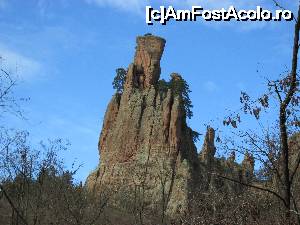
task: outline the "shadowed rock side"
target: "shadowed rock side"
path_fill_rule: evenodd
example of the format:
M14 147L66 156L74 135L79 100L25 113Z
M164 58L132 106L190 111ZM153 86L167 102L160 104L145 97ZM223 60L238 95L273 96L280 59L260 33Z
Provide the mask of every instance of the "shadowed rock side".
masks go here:
M160 74L160 61L165 45L165 39L153 36L143 36L137 38L137 44L134 63L129 66L123 93L114 95L107 109L99 142L99 152L101 159L98 169L87 178L87 188L98 191L108 187L115 195L122 196L128 195L129 199L136 201L142 192L144 201L158 211L165 211L170 215L186 211L188 207L188 199L190 195L198 185L200 174L196 149L193 140L191 130L186 124L181 98L173 96L171 90L161 93L156 89ZM123 204L116 200L115 204Z

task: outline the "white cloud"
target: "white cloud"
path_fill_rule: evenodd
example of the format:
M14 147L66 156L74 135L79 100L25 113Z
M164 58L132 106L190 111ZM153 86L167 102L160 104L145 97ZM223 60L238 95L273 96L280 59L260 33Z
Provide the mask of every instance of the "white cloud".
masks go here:
M246 9L250 7L254 7L258 5L264 5L265 1L266 0L254 0L250 1L240 0L208 0L210 1L204 0L177 0L173 1L169 0L169 3L172 4L181 6L190 7L194 5L198 5L204 7L202 8L211 9L217 9L226 8L232 5L233 6L237 8L241 8Z
M171 5L175 7L175 9L191 9L191 7L196 5L201 6L205 9L219 9L224 8L226 9L230 6L234 6L238 10L243 9L247 10L252 9L256 9L257 6L260 6L265 9L272 10L270 11L277 9L273 1L271 0L253 0L249 1L241 0L165 0L161 1L151 0L90 0L83 0L88 3L96 5L102 7L112 7L124 11L137 14L144 16L145 6L148 5L157 6L157 4L167 6ZM272 25L272 22L258 21L238 22L234 21L228 22L220 22L212 21L210 22L202 20L199 20L203 25L213 27L211 28L227 27L232 29L236 29L240 31L249 31L253 30L262 29L268 26ZM298 0L293 0L290 2L279 1L281 5L288 9L294 9L294 3L298 4Z
M218 90L218 88L217 84L212 81L208 81L204 83L204 89L210 92L214 92Z
M1 59L0 63L1 67L9 71L14 75L16 75L22 79L22 80L26 80L30 79L36 75L41 69L41 64L35 60L25 56L15 51L11 50L5 46L0 43L0 55Z
M227 8L232 5L238 9L255 9L259 5L263 7L267 7L266 4L270 6L274 6L269 1L265 0L254 0L250 1L240 0L187 0L164 0L158 4L167 6L171 5L178 9L189 9L195 5L199 5L206 9L216 9ZM154 0L126 0L128 1L120 0L85 0L87 3L96 5L102 7L112 7L124 11L137 14L144 15L144 7L147 5L152 5L157 2ZM267 23L261 22L253 22L249 23L243 22L238 23L236 22L209 22L201 20L202 24L212 27L217 28L221 26L226 26L232 28L237 28L242 31L246 31L256 29L260 29L265 27Z
M88 3L91 4L95 4L99 6L108 6L119 9L124 11L128 11L132 12L141 13L143 9L143 7L150 3L148 2L150 1L140 0L125 0L127 1L121 0L84 0Z
M240 0L208 0L210 1L204 0L166 0L159 3L160 5L164 5L166 6L171 5L177 8L190 8L191 6L198 5L208 9L217 9L225 7L225 8L231 6L246 8L252 7L263 3L266 0L254 0L250 1ZM103 7L108 6L120 9L121 10L133 12L141 12L146 5L151 5L155 3L155 1L145 0L125 0L127 1L121 0L84 0L90 4L95 4Z
M274 7L269 1L263 0L254 0L250 1L240 0L209 0L211 1L203 0L168 0L169 3L175 6L183 8L190 8L196 5L203 7L205 9L219 9L223 8L227 9L228 7L233 6L237 9L256 9L256 6L262 6L263 8L270 9L271 6ZM256 22L251 21L249 22L238 22L234 21L228 22L217 22L213 21L209 22L207 21L201 20L202 24L212 27L217 28L225 26L229 28L233 28L242 31L247 31L264 28L268 24L265 22L258 21Z

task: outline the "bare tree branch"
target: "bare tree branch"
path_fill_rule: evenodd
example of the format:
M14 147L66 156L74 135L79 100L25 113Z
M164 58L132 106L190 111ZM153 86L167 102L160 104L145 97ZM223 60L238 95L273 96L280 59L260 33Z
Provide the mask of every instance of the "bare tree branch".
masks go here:
M276 192L270 189L261 187L247 183L231 178L224 176L220 174L212 173L213 174L223 179L231 181L248 187L256 189L262 191L267 192L272 194L278 198L286 205L284 198L279 194Z
M7 193L3 185L0 184L0 189L1 191L4 195L8 202L12 208L17 214L17 215L22 221L25 225L28 225L28 222L26 220L19 211L18 209L13 202Z

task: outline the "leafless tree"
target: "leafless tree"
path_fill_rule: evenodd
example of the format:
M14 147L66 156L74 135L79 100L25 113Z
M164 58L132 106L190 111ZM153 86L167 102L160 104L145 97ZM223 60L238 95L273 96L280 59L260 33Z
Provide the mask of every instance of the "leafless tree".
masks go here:
M17 98L14 92L19 80L8 71L1 67L0 72L0 119L3 119L4 123L0 120L0 224L21 225L53 224L83 225L101 224L101 216L107 204L108 198L104 196L95 195L87 190L81 183L75 182L73 178L79 168L77 168L71 171L66 169L63 161L59 155L61 151L66 151L69 145L61 139L49 140L48 143L41 142L37 145L32 145L29 140L29 133L25 131L19 131L15 128L7 127L5 120L7 115L14 115L24 120L24 115L20 105L21 101L27 101L29 98Z
M17 86L20 80L17 76L13 74L8 70L3 67L2 68L0 63L0 118L2 117L3 118L5 114L11 114L24 118L24 114L22 108L20 107L20 103L26 101L30 100L29 99L28 97L22 97L18 98L14 93ZM1 61L2 57L0 57Z
M288 74L281 79L272 81L268 80L267 86L269 90L260 97L254 101L243 91L240 99L243 105L242 110L245 114L249 114L255 117L259 122L259 126L263 128L261 134L256 131L252 132L246 131L242 131L234 132L238 137L242 138L238 145L234 144L233 138L230 140L231 144L229 149L238 151L243 153L250 148L255 158L261 162L264 168L273 179L276 179L276 184L274 189L274 183L268 185L264 182L259 184L242 182L225 176L219 175L221 178L240 183L251 188L269 193L276 197L283 205L285 209L285 216L286 224L292 224L291 213L296 214L300 225L300 218L297 204L294 199L293 187L295 182L295 176L298 170L300 162L300 152L298 147L294 146L294 151L292 151L292 144L289 144L289 141L293 135L297 133L297 129L299 126L299 119L298 115L299 111L299 82L297 74L299 41L300 17L300 6L299 6L294 29L294 36L293 51L291 63L291 70L286 73ZM278 118L273 128L265 127L261 118L261 112L272 109L278 107ZM236 113L231 115L223 121L224 125L230 125L236 129L241 119L240 113ZM271 106L273 99L276 103ZM279 132L274 132L277 128Z

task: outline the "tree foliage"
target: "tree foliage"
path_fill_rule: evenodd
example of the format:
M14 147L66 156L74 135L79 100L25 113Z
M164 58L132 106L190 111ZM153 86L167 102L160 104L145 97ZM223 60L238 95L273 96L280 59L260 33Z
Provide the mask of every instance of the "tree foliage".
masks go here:
M80 183L74 181L74 176L78 169L66 170L64 162L59 156L60 151L66 150L67 146L61 139L51 140L47 143L42 142L38 145L32 145L29 141L29 133L26 131L18 131L16 127L11 128L7 122L6 117L8 114L17 116L19 118L24 118L19 102L28 100L28 98L17 98L14 92L19 79L3 68L0 68L0 224L15 225L29 225L48 224L52 225L65 224L69 225L96 224L104 224L99 220L107 201L105 198L102 202L99 197L92 193L88 192L86 188Z
M28 132L18 132L5 139L9 141L1 143L0 158L0 224L25 225L48 224L67 224L71 225L94 224L102 224L99 220L108 199L101 199L97 196L88 192L82 184L74 181L74 176L78 169L66 170L64 163L58 155L60 151L65 150L69 146L60 139L54 140L47 143L41 143L35 148L28 143Z
M6 114L11 114L15 115L19 117L24 117L23 112L23 111L20 106L21 103L29 100L29 98L17 98L14 94L14 92L19 81L17 77L18 76L13 76L9 71L4 68L1 67L0 70L0 120ZM1 55L0 58L1 60Z
M116 75L112 83L114 89L115 89L117 93L122 94L124 90L124 86L126 79L126 73L127 73L125 69L123 68L119 68L117 69L116 70Z
M238 136L240 143L236 143L232 137L228 142L230 145L229 149L234 149L243 154L249 147L255 158L261 163L264 176L271 184L263 188L253 184L251 188L270 193L279 200L284 208L285 220L285 224L292 224L296 218L300 225L300 206L298 201L299 195L294 189L296 175L299 171L300 161L299 140L293 143L290 141L299 135L299 128L300 120L299 116L300 108L299 81L297 72L298 64L299 39L300 21L300 6L299 4L297 17L294 30L294 36L293 51L290 70L286 71L280 79L267 81L267 91L256 99L252 99L245 91L241 93L240 101L242 105L241 110L230 115L223 121L223 125L230 125L236 129L241 121L241 114L253 116L259 123L259 127L262 131L248 129L245 131L241 129L234 133ZM271 112L276 109L276 119L270 127L270 122L262 120L261 116L262 112ZM300 184L298 179L297 186Z
M188 84L180 75L176 74L172 74L171 76L170 87L175 97L176 96L180 96L181 100L182 99L185 115L187 118L191 119L193 115L192 109L193 107L192 103L189 96L190 92L191 92Z
M168 82L163 79L158 81L157 88L160 93L164 93L171 89L173 96L178 97L181 99L184 113L187 118L191 119L193 115L192 109L193 107L191 100L189 96L190 92L191 92L188 83L178 74L175 73L171 74L171 80Z

